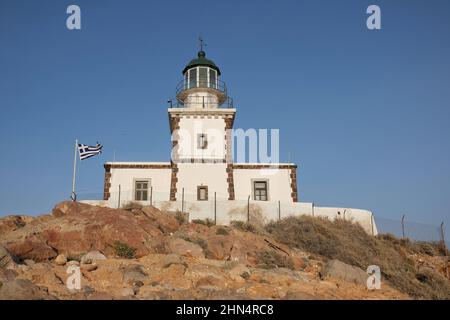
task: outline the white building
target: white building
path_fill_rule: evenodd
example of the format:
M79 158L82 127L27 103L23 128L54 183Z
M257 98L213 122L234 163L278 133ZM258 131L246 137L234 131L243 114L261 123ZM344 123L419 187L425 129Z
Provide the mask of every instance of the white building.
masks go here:
M182 71L183 79L178 85L176 99L169 101L168 116L173 148L170 162L107 162L105 166L104 197L99 204L112 207L118 207L134 202L153 205L159 208L169 210L182 210L188 212L190 219L211 219L220 224L227 224L232 220L252 220L260 222L266 222L291 215L309 215L358 220L369 233L376 234L376 228L371 211L346 208L321 208L309 203L298 202L297 179L297 165L290 163L233 163L232 150L232 130L236 112L232 100L228 97L225 83L220 80L221 71L212 60L207 59L204 51L199 51L197 58L192 60ZM85 201L92 203L99 203L94 201Z

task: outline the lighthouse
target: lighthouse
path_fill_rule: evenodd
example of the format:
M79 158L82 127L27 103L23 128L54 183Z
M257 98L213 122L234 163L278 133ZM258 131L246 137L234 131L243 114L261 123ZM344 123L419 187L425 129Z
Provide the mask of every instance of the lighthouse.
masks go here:
M227 224L235 220L264 223L289 216L308 215L337 219L343 217L360 222L367 232L373 234L377 232L372 213L366 210L347 208L319 207L309 202L299 202L299 195L297 189L297 164L291 163L233 162L233 140L239 140L236 131L247 132L242 129L235 130L236 109L227 87L222 78L222 70L207 54L201 41L200 51L181 70L181 76L176 85L174 97L168 101L168 113L171 148L170 162L108 162L104 164L105 171L103 201L86 201L84 202L118 208L134 203L145 206L151 205L166 211L183 211L189 213L189 219L210 219L219 224Z
M185 190L184 197L199 201L207 201L213 191L216 197L232 200L235 198L234 194L231 141L231 132L236 112L231 99L228 95L226 84L221 79L221 72L218 66L210 59L206 57L206 52L201 48L196 57L187 64L182 71L182 79L176 87L176 98L170 102L168 111L172 142L172 153L171 162L172 172L171 176L170 199L176 200L180 190Z

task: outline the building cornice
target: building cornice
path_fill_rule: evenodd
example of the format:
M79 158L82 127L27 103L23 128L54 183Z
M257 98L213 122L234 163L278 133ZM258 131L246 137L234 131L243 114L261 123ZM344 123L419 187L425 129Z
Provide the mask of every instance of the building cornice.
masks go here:
M296 169L297 165L293 163L232 163L233 169Z
M169 162L108 162L104 164L104 168L107 169L171 169L171 163Z

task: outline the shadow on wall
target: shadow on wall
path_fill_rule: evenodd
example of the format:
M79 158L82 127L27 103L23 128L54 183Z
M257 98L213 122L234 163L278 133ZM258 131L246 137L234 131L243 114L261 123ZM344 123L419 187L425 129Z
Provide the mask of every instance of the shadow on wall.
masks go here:
M230 222L231 221L245 221L249 220L250 223L258 226L262 226L268 223L268 219L264 216L262 208L257 204L252 203L248 206L243 206L235 207L231 208L228 212Z

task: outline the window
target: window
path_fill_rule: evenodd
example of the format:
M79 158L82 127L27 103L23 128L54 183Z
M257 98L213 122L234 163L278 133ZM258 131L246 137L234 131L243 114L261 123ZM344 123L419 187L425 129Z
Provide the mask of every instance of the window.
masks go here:
M217 88L216 77L216 71L212 69L209 69L209 75L210 73L209 77L210 81L209 79L209 87L213 88Z
M146 201L148 200L148 196L149 182L148 180L138 180L140 181L135 181L135 201Z
M208 200L208 187L206 186L198 186L197 189L197 200L200 201L204 201Z
M194 68L189 70L189 88L196 88L197 86L197 68Z
M207 139L207 135L202 133L197 135L197 148L200 149L207 149L208 143Z
M199 70L199 87L200 87L204 88L209 86L207 86L208 82L208 68L202 67L200 67Z
M254 181L254 200L261 201L266 201L268 200L267 193L267 181Z

